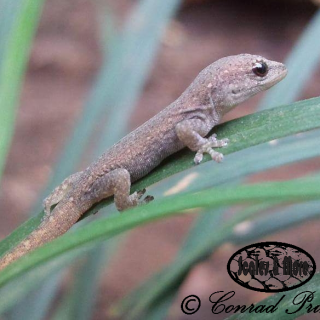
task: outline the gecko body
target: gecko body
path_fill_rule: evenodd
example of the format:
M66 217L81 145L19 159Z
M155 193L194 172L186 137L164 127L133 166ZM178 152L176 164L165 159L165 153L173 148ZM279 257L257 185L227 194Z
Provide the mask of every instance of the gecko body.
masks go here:
M208 153L214 161L221 162L223 155L213 149L223 147L229 143L227 139L218 140L215 134L206 138L211 129L221 121L223 115L239 104L259 92L269 88L284 78L287 72L286 67L281 63L268 60L260 56L247 54L241 54L220 59L201 71L197 77L179 98L141 126L126 136L108 150L85 170L70 176L44 200L45 214L41 223L28 237L0 259L0 270L27 253L63 234L72 227L91 206L103 199L113 195L116 207L119 211L154 200L150 195L143 198L144 190L130 194L131 183L143 177L161 163L163 159L185 147L189 148L196 153L194 160L195 164L200 164L204 153ZM51 212L51 207L56 204L55 208Z

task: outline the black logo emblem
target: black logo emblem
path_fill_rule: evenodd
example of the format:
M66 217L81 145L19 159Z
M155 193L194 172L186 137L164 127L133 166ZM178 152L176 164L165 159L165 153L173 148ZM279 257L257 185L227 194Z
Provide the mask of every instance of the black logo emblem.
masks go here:
M229 260L227 268L230 276L233 280L242 286L251 290L266 292L280 292L294 289L309 281L313 276L316 269L316 265L313 257L304 250L300 248L290 244L279 242L262 242L247 246L237 251Z

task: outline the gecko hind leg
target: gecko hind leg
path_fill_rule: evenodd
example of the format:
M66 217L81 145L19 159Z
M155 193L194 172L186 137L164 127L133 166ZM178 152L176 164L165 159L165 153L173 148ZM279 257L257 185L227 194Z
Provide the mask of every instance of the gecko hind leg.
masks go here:
M120 168L112 171L97 180L93 185L91 189L89 194L93 195L96 200L100 200L110 196L114 194L114 201L117 208L120 211L139 205L148 203L154 199L152 196L146 196L143 200L142 198L146 191L145 189L130 194L131 181L129 172L125 168Z
M60 202L73 185L73 184L77 182L80 177L82 173L83 172L78 172L76 173L71 175L64 180L59 186L54 189L50 195L43 200L43 205L45 213L45 216L49 216L51 211L51 207L56 204Z

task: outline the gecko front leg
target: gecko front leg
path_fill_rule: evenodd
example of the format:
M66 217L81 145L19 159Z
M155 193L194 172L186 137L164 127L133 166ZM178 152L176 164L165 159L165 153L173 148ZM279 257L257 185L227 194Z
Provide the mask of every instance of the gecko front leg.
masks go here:
M228 139L224 139L218 140L216 134L214 134L207 138L203 137L212 129L204 120L196 118L198 119L190 119L179 122L176 127L176 131L179 139L190 149L197 152L194 159L195 164L198 164L202 161L204 153L208 153L214 161L221 162L223 159L223 155L220 153L212 149L216 147L225 147L228 143Z

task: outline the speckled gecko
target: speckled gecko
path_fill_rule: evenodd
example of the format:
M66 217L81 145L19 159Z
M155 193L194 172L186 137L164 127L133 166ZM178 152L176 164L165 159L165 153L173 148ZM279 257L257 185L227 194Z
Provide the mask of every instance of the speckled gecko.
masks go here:
M212 148L227 146L228 139L218 140L216 135L206 136L213 127L217 125L225 114L237 105L259 92L263 91L273 86L285 77L287 73L286 67L281 63L268 60L260 56L247 54L241 54L223 58L206 67L183 93L179 98L141 126L126 136L108 150L85 170L71 175L44 200L45 214L41 224L24 240L0 259L0 270L30 251L58 237L70 229L91 206L102 199L113 195L116 207L119 211L154 200L151 196L143 198L144 190L130 194L131 183L146 175L159 164L162 160L186 146L196 153L194 161L197 165L201 162L204 153L208 153L212 159L218 162L222 161L223 155ZM51 207L56 204L55 208L51 212Z

